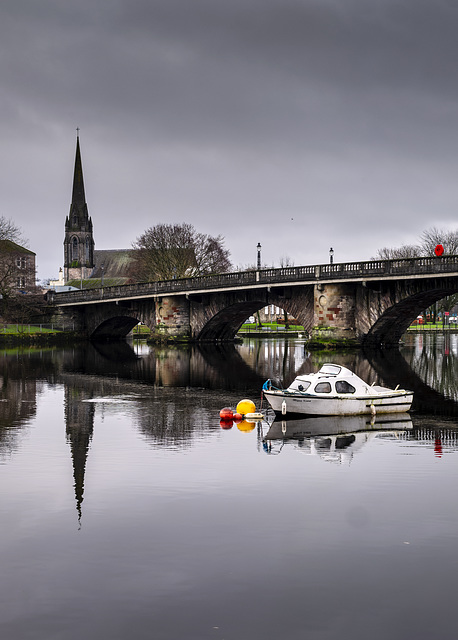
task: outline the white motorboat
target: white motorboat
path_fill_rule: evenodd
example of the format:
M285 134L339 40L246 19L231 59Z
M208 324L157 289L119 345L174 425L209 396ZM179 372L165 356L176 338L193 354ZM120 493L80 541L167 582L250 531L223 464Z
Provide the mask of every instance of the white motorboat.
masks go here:
M286 389L277 389L269 379L263 384L263 393L272 408L277 415L345 415L375 414L382 413L397 413L409 411L413 400L413 392L398 388L392 389L376 385L369 385L348 369L343 366L329 363L322 366L318 372L296 377L292 384Z

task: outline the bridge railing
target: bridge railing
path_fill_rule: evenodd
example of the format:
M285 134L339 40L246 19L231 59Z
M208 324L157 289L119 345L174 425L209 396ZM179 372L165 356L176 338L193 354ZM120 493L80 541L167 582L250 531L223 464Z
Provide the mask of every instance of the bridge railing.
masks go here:
M368 261L276 268L183 278L165 281L146 282L58 293L54 293L56 304L74 304L102 300L166 295L172 293L240 287L263 284L267 285L298 282L311 283L326 280L334 281L341 279L356 278L360 279L378 277L426 275L452 273L458 273L458 256L443 256L439 258L433 257L426 257L390 260L374 260Z

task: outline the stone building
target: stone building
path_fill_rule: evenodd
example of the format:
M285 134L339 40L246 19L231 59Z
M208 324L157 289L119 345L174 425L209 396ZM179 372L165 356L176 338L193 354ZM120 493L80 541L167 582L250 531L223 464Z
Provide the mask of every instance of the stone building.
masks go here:
M11 292L18 291L22 291L26 292L34 290L36 285L36 254L30 250L15 243L10 240L0 240L0 293L4 296Z

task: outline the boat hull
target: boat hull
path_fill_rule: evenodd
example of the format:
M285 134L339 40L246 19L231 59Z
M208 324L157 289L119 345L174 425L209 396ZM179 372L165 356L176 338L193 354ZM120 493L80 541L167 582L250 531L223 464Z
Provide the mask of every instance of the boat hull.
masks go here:
M347 393L345 396L318 397L304 394L298 394L276 390L264 390L264 395L275 413L279 415L312 415L317 416L336 415L354 415L388 413L400 413L409 411L413 400L413 392L399 392L393 391L386 394L355 396L349 397Z

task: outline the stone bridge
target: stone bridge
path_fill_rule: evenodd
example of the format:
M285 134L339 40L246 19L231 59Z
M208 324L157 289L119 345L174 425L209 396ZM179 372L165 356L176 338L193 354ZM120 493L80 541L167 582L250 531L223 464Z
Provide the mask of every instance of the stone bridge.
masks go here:
M327 333L337 339L355 341L367 345L381 345L396 344L417 315L437 301L458 291L458 255L394 260L381 260L260 270L118 286L61 293L49 292L48 296L66 316L71 316L78 331L86 337L107 339L126 336L140 320L149 327L158 338L199 341L232 341L245 319L264 306L272 304L286 310L312 335Z

